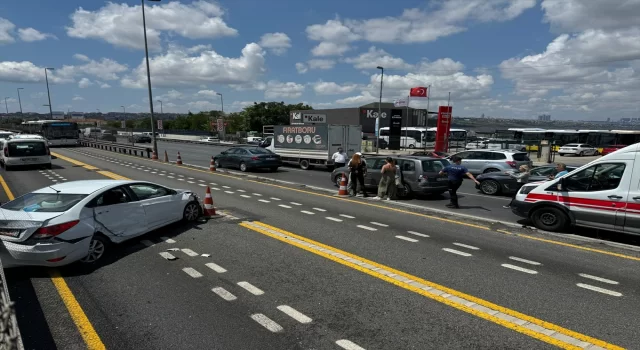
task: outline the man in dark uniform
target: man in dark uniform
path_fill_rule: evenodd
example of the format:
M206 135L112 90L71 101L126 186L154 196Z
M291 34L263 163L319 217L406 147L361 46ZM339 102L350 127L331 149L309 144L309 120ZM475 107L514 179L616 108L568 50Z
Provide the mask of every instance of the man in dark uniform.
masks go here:
M477 184L480 184L475 178L468 170L468 169L460 164L462 160L459 156L454 156L450 159L453 164L447 165L441 172L440 170L440 175L447 174L448 176L448 183L450 198L450 204L447 204L447 207L452 208L459 209L457 191L461 185L463 180L464 176L467 176Z

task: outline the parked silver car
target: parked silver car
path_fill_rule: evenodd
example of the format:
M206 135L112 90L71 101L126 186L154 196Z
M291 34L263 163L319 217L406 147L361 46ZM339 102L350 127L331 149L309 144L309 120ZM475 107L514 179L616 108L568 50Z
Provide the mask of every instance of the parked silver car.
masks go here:
M526 165L532 168L533 163L530 159L527 153L513 150L496 150L486 149L484 150L468 150L451 155L451 157L456 156L462 158L462 165L466 167L472 174L480 174L485 173L510 171L518 168L523 165Z

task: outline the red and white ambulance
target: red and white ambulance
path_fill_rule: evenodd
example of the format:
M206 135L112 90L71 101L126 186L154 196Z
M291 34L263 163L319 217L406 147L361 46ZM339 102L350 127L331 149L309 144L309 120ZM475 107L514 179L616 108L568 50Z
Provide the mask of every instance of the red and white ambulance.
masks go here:
M549 231L561 231L570 225L587 227L640 235L640 142L618 150L591 162L557 179L544 182L530 183L522 187L511 204L512 211L519 216L531 219L537 228Z

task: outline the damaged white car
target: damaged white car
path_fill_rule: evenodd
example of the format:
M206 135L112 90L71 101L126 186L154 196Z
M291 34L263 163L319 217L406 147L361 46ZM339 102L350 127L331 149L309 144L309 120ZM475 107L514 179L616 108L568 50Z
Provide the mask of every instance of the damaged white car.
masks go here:
M57 266L66 265L79 260L86 263L94 263L102 258L112 243L120 243L161 227L181 220L196 221L202 212L198 196L190 191L171 189L154 183L129 180L86 180L56 184L31 192L4 204L0 208L0 258L4 267L10 267L30 265L47 266Z

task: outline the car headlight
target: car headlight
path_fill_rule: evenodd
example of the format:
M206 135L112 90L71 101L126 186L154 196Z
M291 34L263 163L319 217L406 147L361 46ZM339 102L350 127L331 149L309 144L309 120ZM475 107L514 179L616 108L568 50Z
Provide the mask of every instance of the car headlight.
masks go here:
M521 194L529 194L532 190L536 188L538 186L522 186L519 192Z

